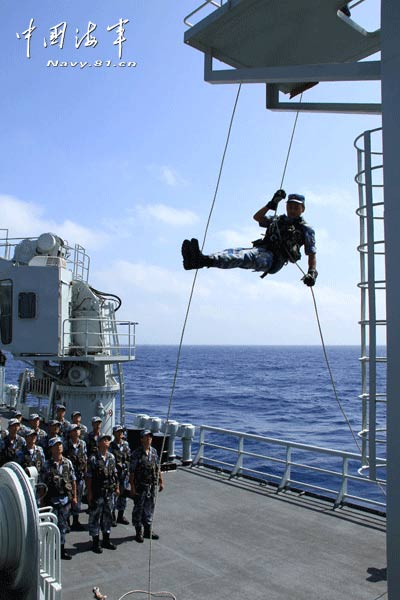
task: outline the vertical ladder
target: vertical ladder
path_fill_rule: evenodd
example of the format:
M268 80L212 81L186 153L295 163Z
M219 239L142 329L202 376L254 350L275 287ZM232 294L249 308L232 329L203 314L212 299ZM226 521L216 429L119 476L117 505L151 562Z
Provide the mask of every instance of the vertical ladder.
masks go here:
M110 348L110 355L120 355L121 351L115 314L114 306L112 302L108 302L103 306L104 315L106 318L106 327L102 329L109 339L105 340L105 344ZM120 408L120 424L125 426L125 388L124 375L121 362L117 361L116 363L112 363L111 368L111 373L117 380L119 384Z
M360 256L360 281L358 285L361 293L361 317L360 321L361 333L361 378L362 428L359 434L362 440L362 469L367 471L371 479L377 480L377 464L383 464L386 445L386 350L383 357L378 354L378 346L386 342L386 319L385 296L386 287L385 264L383 181L382 129L367 130L357 138L354 144L357 150L357 174L355 179L358 185L359 205L357 211L360 221L360 242L358 249Z

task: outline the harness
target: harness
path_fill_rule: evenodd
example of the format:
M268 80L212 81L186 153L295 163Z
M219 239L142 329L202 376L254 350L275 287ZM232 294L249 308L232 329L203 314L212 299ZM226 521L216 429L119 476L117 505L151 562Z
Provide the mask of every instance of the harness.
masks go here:
M114 456L110 453L108 453L105 461L102 456L96 456L95 460L92 464L93 468L92 473L92 486L93 494L97 497L102 497L111 495L115 490L117 486L117 477L115 472L116 466Z
M304 227L305 222L301 217L297 219L290 219L285 215L281 215L273 218L269 224L264 237L253 242L254 247L262 247L272 252L276 258L282 258L287 262L296 263L301 257L300 247L305 243Z
M70 439L67 445L65 456L70 459L73 465L77 479L82 479L86 471L87 464L87 460L86 453L82 441L80 441L76 449Z
M15 446L12 445L10 437L7 434L3 439L4 448L1 454L1 461L4 465L7 462L15 461L16 457L17 451L21 450L25 446L23 438L17 436L15 440Z
M149 486L156 485L157 481L157 470L156 454L150 451L151 452L150 456L146 455L145 451L143 450L134 471L135 483L136 481L138 486Z
M39 449L35 446L33 453L31 454L28 448L24 447L22 461L21 466L24 468L35 466L39 473L41 472L43 465L43 458L41 454Z
M122 447L114 441L110 445L110 451L115 457L117 471L119 476L122 477L127 475L129 467L130 449L128 444L125 441L122 445Z
M59 475L58 464L52 459L50 459L46 481L48 489L47 494L48 498L63 497L67 496L70 501L72 500L73 494L71 472L68 462L63 456L62 461L62 471Z

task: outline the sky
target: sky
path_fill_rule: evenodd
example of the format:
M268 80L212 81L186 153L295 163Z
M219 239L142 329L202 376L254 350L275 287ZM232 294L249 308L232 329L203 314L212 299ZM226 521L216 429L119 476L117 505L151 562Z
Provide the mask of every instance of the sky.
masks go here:
M71 244L80 243L91 257L90 283L97 289L117 294L124 301L118 317L139 322L136 341L140 344L178 344L195 272L183 270L180 250L183 238L203 239L237 89L236 85L211 85L203 81L203 54L184 44L184 17L200 4L199 0L22 0L2 0L0 35L1 98L0 228L7 229L10 237L36 236L47 231L55 232ZM326 344L358 344L360 339L359 277L359 245L358 192L354 179L357 167L354 139L363 131L381 126L379 116L301 113L299 117L283 188L306 195L306 220L316 229L319 273L315 294ZM290 264L278 274L261 279L254 271L206 269L199 271L184 340L186 344L319 344L319 335L310 290L300 282L301 272ZM220 185L205 245L205 252L247 245L263 233L251 216L268 201L280 185L295 113L270 112L265 109L265 85L242 86ZM304 101L380 101L378 83L321 84L304 95ZM376 1L366 0L352 15L370 31L380 25ZM63 48L60 35L51 45L50 30L61 23L66 24ZM91 35L97 39L96 47L86 46L89 21L97 26ZM118 46L116 24L125 20L124 42ZM33 29L29 47L26 38L30 23Z

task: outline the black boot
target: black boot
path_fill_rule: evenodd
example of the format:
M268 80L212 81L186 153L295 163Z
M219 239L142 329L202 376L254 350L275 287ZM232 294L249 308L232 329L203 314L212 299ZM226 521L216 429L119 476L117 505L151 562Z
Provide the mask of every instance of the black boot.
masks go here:
M72 558L72 557L65 549L65 545L63 544L61 544L61 559L66 560L71 560Z
M194 238L190 240L184 240L182 247L183 265L185 270L198 269L200 268L213 266L213 260L208 256L202 254L200 250L198 240Z
M106 533L103 533L103 537L102 546L103 548L112 550L116 550L117 546L110 541L110 534Z
M99 536L97 535L98 536L93 536L92 551L95 553L100 554L104 551L103 550L100 544Z
M144 539L143 532L143 528L141 527L136 527L136 535L135 540L139 543L143 543Z
M144 532L144 538L148 539L152 539L155 540L159 539L159 535L152 532L150 527L148 526L147 528L145 525Z
M84 525L79 522L79 517L78 515L74 515L73 517L73 521L71 529L75 531L82 531L85 529Z
M123 510L119 510L118 513L117 523L126 525L130 523L129 522L124 515L124 511Z
M111 516L112 514L112 518L111 525L112 527L116 527L117 526L116 515L115 511L112 511Z

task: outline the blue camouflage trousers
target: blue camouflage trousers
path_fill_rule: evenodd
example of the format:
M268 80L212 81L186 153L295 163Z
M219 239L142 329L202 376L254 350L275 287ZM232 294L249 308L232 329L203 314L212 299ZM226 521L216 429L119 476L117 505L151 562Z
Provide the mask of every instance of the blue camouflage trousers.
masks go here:
M98 536L101 528L102 534L106 533L110 534L111 530L113 498L112 495L97 498L89 508L89 535L93 537Z
M239 268L248 269L252 269L256 271L268 272L271 268L274 260L274 256L272 252L260 247L255 247L251 248L245 248L227 249L223 251L208 255L213 259L213 266L222 269Z
M54 502L50 504L52 505L54 514L57 516L58 523L57 523L60 533L60 541L61 545L65 544L66 537L66 533L70 532L69 525L69 520L71 509L71 503L69 502L66 504L62 504L59 502Z
M132 523L135 528L149 527L151 525L152 521L155 504L155 499L154 486L147 486L139 490L134 497L134 505L132 513Z
M121 511L125 511L127 506L127 502L126 491L128 488L129 478L126 476L119 477L119 482L120 494L118 495L114 494L114 510Z

